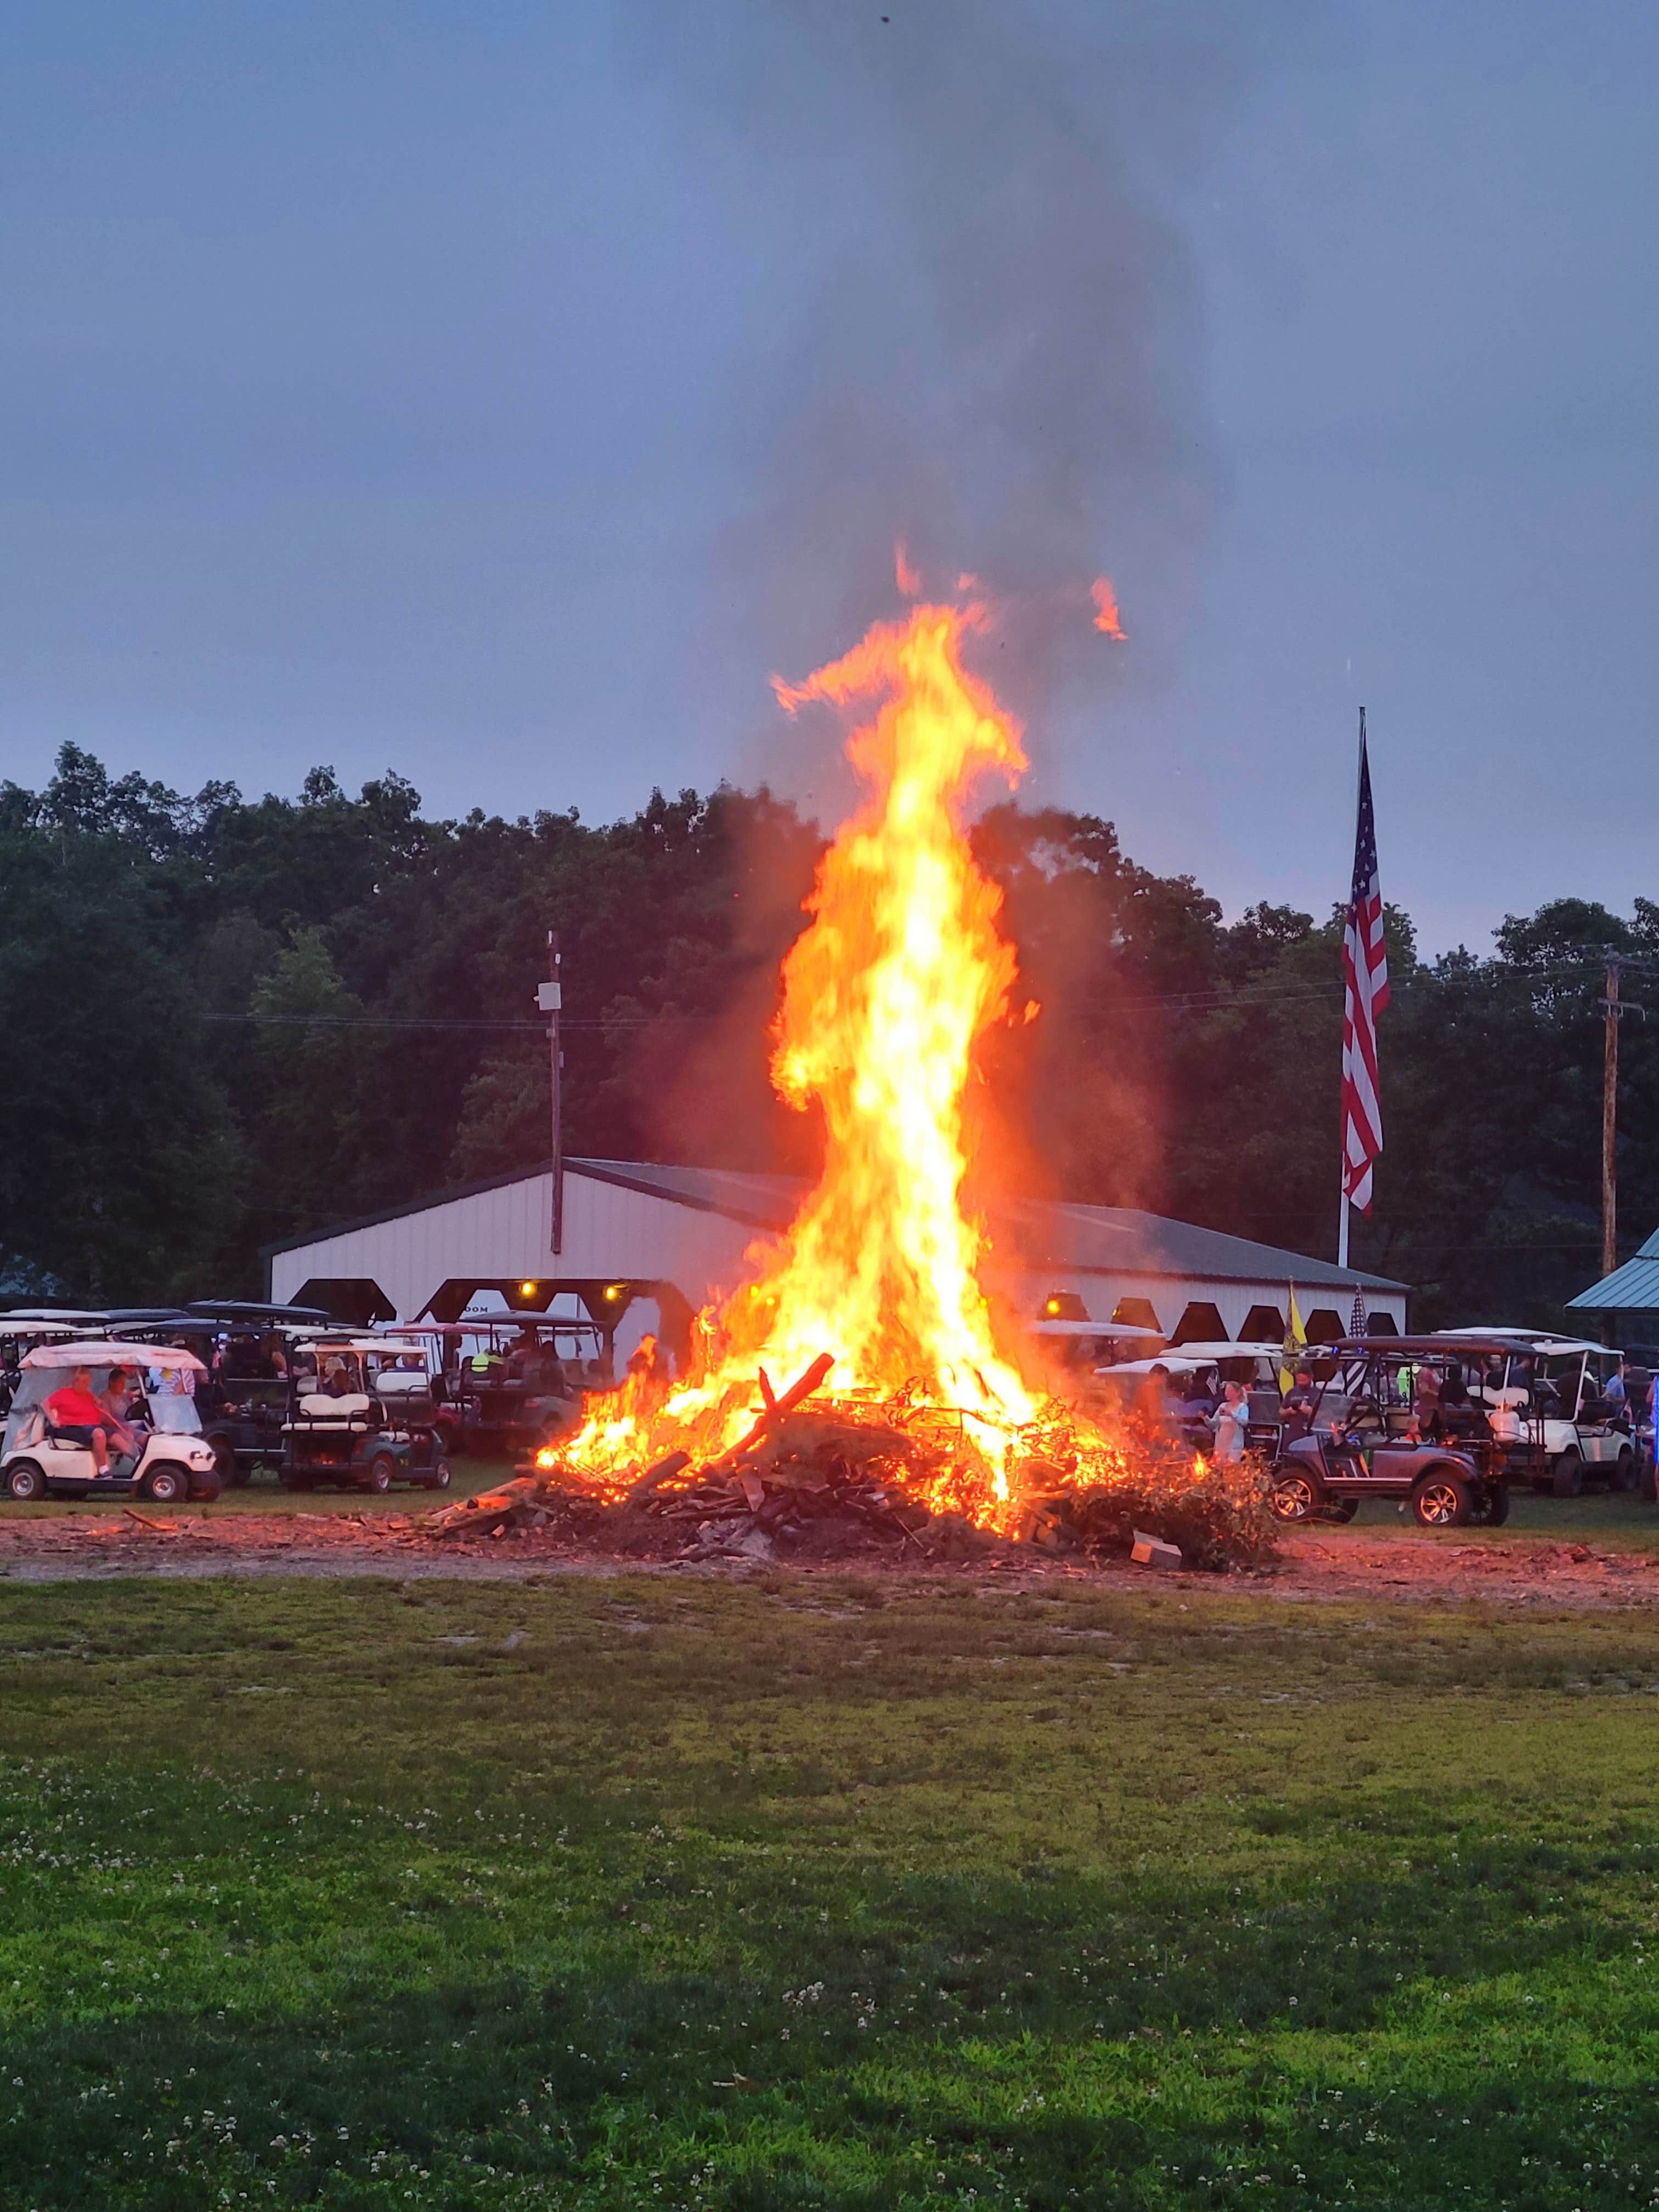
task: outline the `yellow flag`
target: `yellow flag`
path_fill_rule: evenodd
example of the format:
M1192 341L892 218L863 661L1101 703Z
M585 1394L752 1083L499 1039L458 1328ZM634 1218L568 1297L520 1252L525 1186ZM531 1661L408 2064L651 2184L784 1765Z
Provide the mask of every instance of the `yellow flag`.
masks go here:
M1294 1370L1305 1350L1307 1342L1304 1326L1298 1309L1293 1285L1289 1285L1288 1326L1282 1349L1279 1381L1281 1395L1288 1394L1294 1383Z

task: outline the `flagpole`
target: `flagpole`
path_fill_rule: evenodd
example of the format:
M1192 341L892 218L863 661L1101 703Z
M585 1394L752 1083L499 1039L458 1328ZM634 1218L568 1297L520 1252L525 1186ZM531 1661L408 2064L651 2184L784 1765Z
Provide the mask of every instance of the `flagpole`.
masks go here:
M1346 1118L1340 1109L1339 1136L1339 1224L1337 1254L1337 1265L1344 1269L1348 1266L1350 1212L1347 1195L1347 1179L1346 1153ZM1362 704L1358 710L1358 751L1356 769L1356 817L1359 808L1361 783L1366 743L1365 710ZM1346 1023L1347 1012L1345 991L1344 1018Z

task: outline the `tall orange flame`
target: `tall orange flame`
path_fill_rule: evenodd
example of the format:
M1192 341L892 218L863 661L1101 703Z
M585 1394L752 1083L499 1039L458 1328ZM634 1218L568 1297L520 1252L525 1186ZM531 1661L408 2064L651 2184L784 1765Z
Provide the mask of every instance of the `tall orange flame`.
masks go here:
M937 1407L956 1422L962 1448L951 1501L994 1521L1008 1504L1016 1441L1028 1455L1064 1416L1072 1451L1110 1452L1104 1439L1032 1392L995 1336L981 1278L987 1251L983 1230L962 1210L967 1157L963 1109L978 1040L1006 1011L1016 959L997 929L1002 896L975 866L960 814L977 780L991 773L1014 781L1026 765L1017 726L962 664L963 637L985 621L981 607L919 605L902 623L875 626L850 653L797 684L775 684L784 708L872 701L874 717L853 729L846 750L869 794L825 853L806 908L812 919L786 959L772 1064L774 1086L796 1109L820 1106L827 1138L822 1176L784 1237L750 1250L754 1280L701 1322L694 1371L660 1404L642 1386L590 1401L587 1425L562 1449L564 1461L592 1479L682 1446L704 1455L730 1447L752 1421L757 1366L782 1386L825 1353L834 1356L829 1395Z
M810 701L880 700L874 721L854 731L847 751L872 795L834 840L807 907L814 921L787 957L772 1076L781 1096L800 1109L816 1098L825 1114L825 1169L763 1289L775 1308L767 1344L787 1368L828 1348L839 1355L834 1383L897 1389L914 1379L952 1401L1027 1407L1023 1385L994 1346L978 1277L982 1237L959 1206L965 1164L962 1109L976 1039L1005 1011L1016 961L995 927L1001 896L976 867L955 813L977 777L994 769L1013 780L1025 766L1017 728L962 667L958 644L980 611L923 605L901 626L878 626L847 656L777 696L792 712Z

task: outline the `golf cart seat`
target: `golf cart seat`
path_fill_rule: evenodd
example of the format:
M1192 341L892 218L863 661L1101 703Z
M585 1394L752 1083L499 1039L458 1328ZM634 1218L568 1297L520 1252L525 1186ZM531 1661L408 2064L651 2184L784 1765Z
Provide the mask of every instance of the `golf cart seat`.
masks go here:
M283 1433L365 1432L376 1424L372 1400L365 1394L349 1394L337 1397L318 1393L298 1399L295 1419L283 1425Z
M382 1400L429 1395L430 1378L427 1374L416 1370L383 1370L374 1379L375 1395Z

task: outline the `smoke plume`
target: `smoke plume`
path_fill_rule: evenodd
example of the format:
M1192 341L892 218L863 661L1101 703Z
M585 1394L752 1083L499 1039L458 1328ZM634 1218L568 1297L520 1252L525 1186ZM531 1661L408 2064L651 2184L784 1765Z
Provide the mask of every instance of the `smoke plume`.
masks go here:
M1176 647L1218 483L1201 394L1202 319L1179 209L1245 76L1243 56L1202 0L1180 11L1092 0L889 0L885 9L831 0L706 0L696 9L640 0L628 15L638 58L738 235L754 242L753 324L734 351L726 418L738 498L720 528L702 649L714 662L800 674L895 605L894 542L902 539L927 591L946 594L970 571L1005 613L991 677L1018 711L1031 715L1085 681L1097 706L1126 686L1159 680ZM1090 586L1103 571L1115 581L1128 647L1097 629ZM763 765L780 775L780 735L769 717Z

